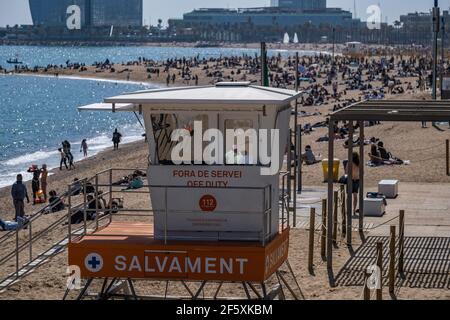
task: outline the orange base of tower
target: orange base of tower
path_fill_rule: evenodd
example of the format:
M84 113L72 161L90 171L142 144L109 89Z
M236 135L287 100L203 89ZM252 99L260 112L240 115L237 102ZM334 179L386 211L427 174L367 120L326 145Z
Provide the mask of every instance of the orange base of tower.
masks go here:
M171 241L166 244L162 241L155 240L153 234L153 225L149 224L126 222L114 222L106 227L72 242L69 246L69 266L79 266L82 278L123 278L138 279L202 281L264 282L280 268L288 259L289 243L289 229L284 230L264 247L260 243L238 242L205 242Z

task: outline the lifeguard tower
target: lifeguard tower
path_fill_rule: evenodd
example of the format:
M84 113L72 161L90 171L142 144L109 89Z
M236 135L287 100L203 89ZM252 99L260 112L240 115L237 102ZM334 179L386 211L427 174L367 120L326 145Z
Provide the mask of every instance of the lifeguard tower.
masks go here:
M95 278L105 280L100 295L105 294L107 279L122 280L132 289L134 280L181 281L192 298L198 298L207 282L219 283L215 299L223 282L241 283L250 299L249 288L260 298L268 297L265 283L276 273L280 286L287 281L278 277L278 269L287 262L289 249L289 206L286 202L289 193L283 179L287 176L281 170L286 152L291 148L288 144L292 104L302 93L288 90L255 86L249 83L219 83L213 86L160 89L136 92L105 99L104 103L80 107L81 111L135 112L143 116L149 149L149 157L146 170L150 197L151 208L146 208L151 214L146 222L126 221L114 221L115 214L111 212L103 217L103 225L98 211L94 230L84 232L82 236L70 236L69 253L69 266L79 266L81 277L88 281L78 298L83 297ZM99 175L95 179L95 197L100 188L105 186L112 200L113 195L112 179L114 168L104 172L110 179L109 183L99 184ZM182 152L184 163L179 163L173 157L181 141L188 142ZM203 157L209 144L216 147L207 161ZM266 160L251 155L254 147L259 150L257 154L267 153ZM187 282L200 282L200 287L194 290L188 289ZM229 143L227 132L240 132ZM249 143L252 131L256 134L254 143ZM223 133L223 143L218 135L214 136L214 132ZM254 284L262 289L260 295ZM186 133L174 138L177 132Z

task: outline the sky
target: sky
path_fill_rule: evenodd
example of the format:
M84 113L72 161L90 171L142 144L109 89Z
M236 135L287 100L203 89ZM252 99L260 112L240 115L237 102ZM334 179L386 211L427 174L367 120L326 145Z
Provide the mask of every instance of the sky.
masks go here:
M228 8L268 6L271 0L144 0L144 23L155 25L160 17L166 25L169 18L181 18L184 13L196 8L202 8L221 7ZM434 0L356 0L356 5L357 17L363 20L369 15L365 12L369 6L380 4L382 11L383 21L387 18L390 23L397 20L401 14L415 11L426 12L433 6ZM31 24L31 18L28 5L28 0L0 0L0 26L20 24ZM339 7L354 12L354 0L327 0L328 7ZM440 7L446 10L450 7L450 0L439 0Z

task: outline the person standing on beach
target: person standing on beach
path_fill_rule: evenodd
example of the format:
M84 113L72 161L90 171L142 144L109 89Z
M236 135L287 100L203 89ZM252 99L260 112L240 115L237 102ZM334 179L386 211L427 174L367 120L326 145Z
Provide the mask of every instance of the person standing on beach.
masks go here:
M119 145L121 141L122 135L123 134L119 133L117 128L116 128L113 134L113 136L112 140L114 144L114 150L118 150L119 149Z
M39 192L40 188L40 178L41 172L37 166L35 165L33 165L33 166L29 168L28 172L33 174L32 182L32 189L33 205L36 205L37 193Z
M66 140L62 143L64 154L65 152L66 157L69 162L69 170L75 169L74 162L74 158L72 153L71 152L71 144Z
M47 182L48 174L47 165L45 164L42 165L41 174L41 189L44 195L45 202L47 199Z
M62 170L62 165L64 164L67 170L69 169L68 165L67 164L67 157L62 148L59 148L58 150L60 154L61 159L60 162L60 170Z
M25 197L27 199L27 203L31 203L30 202L26 187L23 183L23 177L20 173L18 176L17 174L17 180L13 185L11 191L11 195L12 197L15 210L15 221L16 219L16 222L18 217L23 218L25 215L24 205L24 201Z
M88 155L88 151L87 153L88 149L87 141L88 140L84 139L83 140L81 143L80 153L81 152L83 152L84 157L86 158Z

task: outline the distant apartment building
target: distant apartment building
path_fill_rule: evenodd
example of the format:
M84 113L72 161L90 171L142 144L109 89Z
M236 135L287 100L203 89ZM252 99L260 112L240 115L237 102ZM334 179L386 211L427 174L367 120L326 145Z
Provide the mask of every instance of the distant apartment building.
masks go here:
M416 12L414 13L409 13L405 15L402 15L401 14L397 31L398 35L398 42L411 42L423 44L429 44L430 40L432 37L433 24L432 16L431 12ZM450 33L450 18L449 11L445 10L441 13L443 18L446 32L445 37L447 37ZM441 27L442 29L442 22Z
M217 26L224 25L236 25L250 23L256 26L271 26L276 25L282 27L288 27L302 25L307 23L314 25L326 24L328 25L348 27L355 23L351 12L335 8L328 8L324 10L303 10L299 11L281 7L275 8L269 8L230 9L198 9L188 13L184 14L183 19L172 19L168 22L177 25L187 27L196 27L204 25L213 25Z
M68 16L67 9L70 5L75 5L79 6L81 13L81 27L104 27L108 26L123 27L138 27L142 26L143 10L143 0L29 0L32 19L35 26L54 27L65 27Z
M273 6L277 6L283 8L291 8L303 10L325 10L327 6L326 0L278 0L276 5L275 2Z

